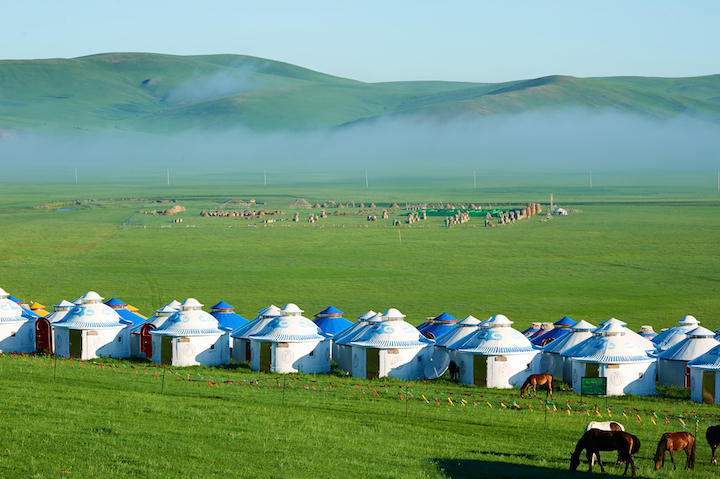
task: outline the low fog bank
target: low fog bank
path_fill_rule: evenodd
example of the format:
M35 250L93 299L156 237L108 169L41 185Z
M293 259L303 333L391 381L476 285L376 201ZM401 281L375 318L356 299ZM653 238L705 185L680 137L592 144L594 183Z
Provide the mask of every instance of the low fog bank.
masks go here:
M342 127L304 132L281 131L270 133L258 133L243 129L214 133L187 132L168 137L157 137L117 131L79 132L64 136L49 132L17 133L0 138L0 154L4 180L49 179L61 172L65 175L76 167L91 176L141 174L168 168L186 168L221 174L262 169L290 172L373 170L396 174L406 171L418 172L457 168L487 173L520 174L537 172L580 173L592 170L599 173L696 171L720 169L720 126L688 117L665 121L654 121L616 113L591 113L583 111L566 111L475 119L457 119L442 122L412 119L381 120Z

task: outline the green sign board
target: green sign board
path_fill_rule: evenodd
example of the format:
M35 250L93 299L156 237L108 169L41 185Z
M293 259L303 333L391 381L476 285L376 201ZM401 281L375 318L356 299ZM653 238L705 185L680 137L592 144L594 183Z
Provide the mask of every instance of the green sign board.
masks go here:
M607 395L607 378L605 377L598 378L596 377L581 377L581 395Z

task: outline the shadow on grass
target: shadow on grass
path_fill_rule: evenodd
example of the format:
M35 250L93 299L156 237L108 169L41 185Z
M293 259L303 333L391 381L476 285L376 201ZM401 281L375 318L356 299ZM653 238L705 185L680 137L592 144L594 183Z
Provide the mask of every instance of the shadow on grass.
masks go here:
M582 463L579 470L574 472L569 472L569 460L565 469L557 469L548 467L527 465L496 461L460 459L434 459L433 461L444 476L450 479L481 478L503 478L514 479L518 478L541 479L590 478L597 477L601 470L597 466L593 468L593 473L587 473L587 464ZM606 476L621 476L624 466L606 466ZM479 454L503 457L518 457L517 455L494 452L473 451ZM539 457L530 455L522 458L532 459ZM639 474L637 478L643 478Z

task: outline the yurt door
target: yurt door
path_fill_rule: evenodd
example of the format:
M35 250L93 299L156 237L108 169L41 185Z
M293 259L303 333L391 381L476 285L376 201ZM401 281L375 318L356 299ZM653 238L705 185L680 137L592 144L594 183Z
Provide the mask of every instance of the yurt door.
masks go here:
M716 372L702 371L702 399L703 403L710 404L715 404L715 386Z
M689 388L691 384L691 370L687 367L687 363L685 363L684 370L685 368L684 382L684 386L685 388Z
M366 374L367 379L373 379L379 377L379 349L366 349Z
M82 331L70 329L69 332L69 354L71 358L82 358Z
M172 365L172 337L166 336L161 336L161 364L167 364Z
M485 387L487 384L487 357L480 355L474 355L473 366L473 377L475 385Z
M599 363L586 363L585 366L585 377L590 377L595 378L599 377Z
M50 328L50 324L48 320L44 318L41 318L36 321L36 349L40 351L51 351L51 343Z
M245 343L245 353L246 361L251 361L251 342L249 341L244 341Z
M271 354L271 342L260 342L260 361L259 370L269 372L271 369L271 363L272 359Z
M140 333L140 353L145 353L145 358L152 358L152 337L149 333L150 329L154 329L154 325L150 324L145 324L147 325L142 326Z

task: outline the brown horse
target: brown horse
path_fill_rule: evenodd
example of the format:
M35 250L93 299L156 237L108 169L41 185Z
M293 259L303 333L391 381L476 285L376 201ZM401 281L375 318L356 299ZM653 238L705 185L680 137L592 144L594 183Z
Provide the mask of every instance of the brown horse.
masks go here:
M655 464L655 470L658 470L661 466L664 466L665 452L669 450L674 469L676 468L673 456L673 451L684 450L687 456L685 469L693 469L695 461L695 438L691 433L682 431L680 432L669 432L664 434L658 444L656 452L654 456Z
M521 388L521 397L525 398L524 397L526 390L530 387L532 387L534 391L534 395L537 396L537 386L547 384L548 389L550 394L552 395L553 388L552 387L552 382L553 378L551 374L545 373L541 373L539 374L533 374L528 377L524 383Z
M706 434L706 438L711 448L712 452L712 456L711 463L716 465L717 463L715 455L717 449L720 444L720 425L708 427Z
M580 461L580 453L585 449L589 464L589 472L593 471L591 459L593 453L597 458L602 472L605 472L604 467L599 452L617 450L620 459L625 462L625 469L622 475L626 475L629 466L632 466L632 476L635 476L636 472L635 464L632 455L636 453L640 447L640 441L636 436L622 431L601 431L596 429L592 429L584 434L578 442L576 448L571 457L570 464L570 471L575 471L579 465Z

